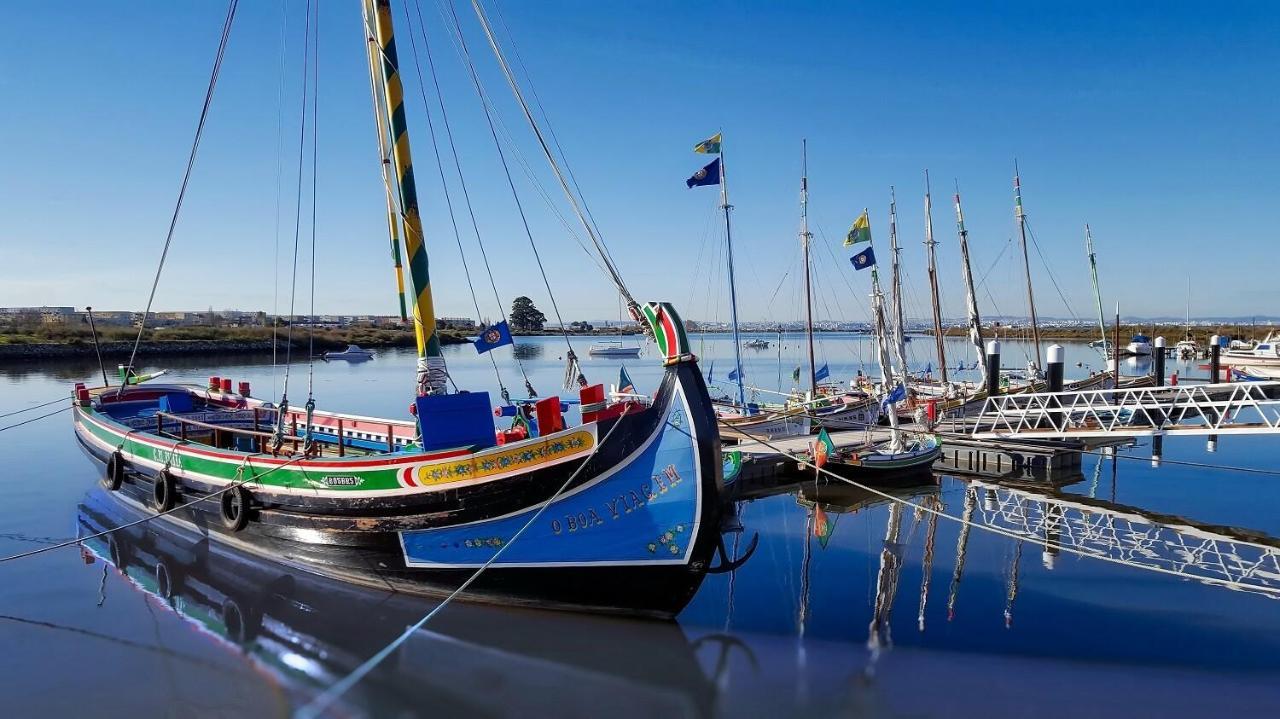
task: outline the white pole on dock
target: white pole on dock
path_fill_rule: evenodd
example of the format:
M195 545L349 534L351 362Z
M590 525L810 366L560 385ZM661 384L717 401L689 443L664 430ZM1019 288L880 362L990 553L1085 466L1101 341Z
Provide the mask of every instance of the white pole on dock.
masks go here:
M999 394L1000 384L1000 353L1001 349L999 340L993 339L987 343L986 348L987 361L986 388L987 395L991 397Z
M1165 373L1166 340L1163 336L1155 337L1154 344L1154 352L1153 365L1154 377L1156 386L1163 386L1165 381L1164 377Z

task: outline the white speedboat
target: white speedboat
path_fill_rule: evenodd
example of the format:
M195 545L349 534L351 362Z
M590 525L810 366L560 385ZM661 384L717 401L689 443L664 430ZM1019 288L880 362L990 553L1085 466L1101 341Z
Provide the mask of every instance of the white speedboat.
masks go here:
M1194 340L1189 339L1185 339L1175 344L1175 350L1176 356L1180 359L1193 359L1199 356L1200 352L1200 348Z
M1280 333L1273 332L1268 334L1263 341L1255 343L1250 349L1229 349L1221 353L1222 364L1254 366L1280 367Z
M1146 336L1142 334L1135 334L1131 339L1130 343L1126 346L1125 351L1128 355L1137 356L1147 356L1152 354L1152 344L1150 339Z
M361 348L357 345L352 344L342 351L331 351L323 353L323 359L328 360L364 361L371 360L374 356L373 352Z
M588 353L590 356L601 357L639 357L641 350L640 346L627 346L622 344L621 340L595 343L590 346Z
M755 338L743 342L743 347L751 349L768 349L771 344L769 340L759 338Z

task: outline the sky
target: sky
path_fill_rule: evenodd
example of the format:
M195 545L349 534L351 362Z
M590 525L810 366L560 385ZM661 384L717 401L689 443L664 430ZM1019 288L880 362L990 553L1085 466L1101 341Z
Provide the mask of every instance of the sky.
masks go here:
M868 207L878 255L886 264L889 188L896 190L909 316L927 317L923 203L925 169L929 170L944 315L963 315L963 293L951 195L961 190L983 314L1023 315L1027 307L1013 211L1012 174L1017 160L1033 236L1030 264L1041 316L1092 318L1096 314L1084 246L1084 223L1093 229L1104 308L1133 316L1198 316L1280 314L1273 207L1280 188L1280 5L1273 3L900 3L485 1L513 62L518 57L623 277L638 300L672 300L688 319L728 319L717 189L686 188L683 180L711 158L691 153L694 143L723 130L741 316L745 321L801 318L798 230L802 140L806 140L818 319L865 321L870 272L853 273L840 240L859 211ZM5 4L0 28L0 306L48 304L138 310L145 306L193 135L226 5L219 2L75 2ZM297 272L293 272L304 0L253 0L241 3L195 170L157 293L154 309L259 309L310 312L310 156L306 162ZM526 294L553 319L607 319L618 314L614 289L555 213L582 234L500 74L468 2L455 6L484 87L496 109L513 178L556 303L544 285L441 0L396 4L402 71L438 316L497 317L497 305L455 182L450 187L477 299L473 303L439 180L422 98L437 102L429 73L423 89L414 70L405 11L423 13L427 36L417 35L420 65L428 42L501 304ZM315 312L393 314L396 306L359 13L356 0L320 2L315 215Z

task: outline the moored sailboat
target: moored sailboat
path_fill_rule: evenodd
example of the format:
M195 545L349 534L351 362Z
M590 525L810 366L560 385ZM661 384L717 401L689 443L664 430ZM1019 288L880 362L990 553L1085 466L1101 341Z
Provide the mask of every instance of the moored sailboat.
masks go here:
M303 408L273 403L230 390L230 382L204 387L176 384L140 384L126 373L121 386L77 387L73 416L77 439L90 456L105 465L104 484L117 500L234 548L314 573L405 592L440 596L468 584L465 598L551 607L670 616L683 608L702 580L718 538L722 473L719 438L711 401L677 313L668 303L635 304L612 272L632 311L653 336L666 369L653 396L606 399L602 385L581 384L582 423L569 426L559 396L539 400L511 429L497 430L488 392L447 392L448 373L436 331L426 250L413 176L389 1L365 0L365 30L380 62L371 63L371 80L381 92L397 182L399 217L407 252L418 359L414 419L380 418L317 410L311 396Z

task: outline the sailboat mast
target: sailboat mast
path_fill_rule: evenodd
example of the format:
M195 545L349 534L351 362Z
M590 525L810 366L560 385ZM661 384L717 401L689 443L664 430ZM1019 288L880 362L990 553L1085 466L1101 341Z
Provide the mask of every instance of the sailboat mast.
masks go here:
M366 25L373 25L381 59L382 88L393 150L392 157L399 182L400 206L404 228L404 243L409 262L411 285L416 294L412 308L418 355L417 384L419 394L437 394L446 392L447 374L437 331L429 274L429 264L421 221L405 114L403 89L399 73L391 10L389 0L365 0Z
M896 197L894 187L890 186L891 200L889 214L889 231L891 251L891 297L893 318L894 350L895 355L901 375L905 378L908 370L905 354L905 324L901 285L900 258L900 249L898 245L896 218Z
M809 230L807 216L807 204L808 200L807 183L807 140L802 140L801 222L800 240L803 250L804 272L804 283L806 306L806 329L809 366L810 389L811 395L816 396L817 390L816 367L814 349L811 280L810 244L812 235Z
M872 266L872 302L879 360L884 381L884 389L886 396L890 395L898 383L890 361L887 340L888 331L884 309L884 297L880 286L877 269ZM897 452L901 446L896 407L889 405L888 414L891 430L890 452Z
M722 142L720 149L720 171L721 205L724 216L729 286L730 292L730 307L735 359L735 373L739 407L746 413L745 391L742 364L740 335L736 294L736 285L731 232L730 212L732 207L728 199L725 155Z
M1015 162L1015 178L1014 182L1015 194L1015 214L1020 233L1029 310L1035 354L1031 364L1038 369L1041 365L1041 342L1032 287L1027 244L1025 215L1022 203L1020 179L1016 161Z
M966 307L970 339L976 350L977 362L980 377L986 377L986 361L981 324L971 266L967 237L968 233L965 225L958 184L954 199L957 222L957 231L962 262L962 274L966 290Z
M1091 273L1099 324L1103 355L1105 358L1107 342L1105 322L1101 300L1096 261L1096 256L1092 239L1090 226L1086 223L1086 244Z
M931 300L937 356L940 366L940 376L943 383L948 382L948 372L945 352L936 263L936 242L933 236L931 213L931 195L928 170L925 170L926 191L924 200L926 245L928 261L928 272L931 294Z

